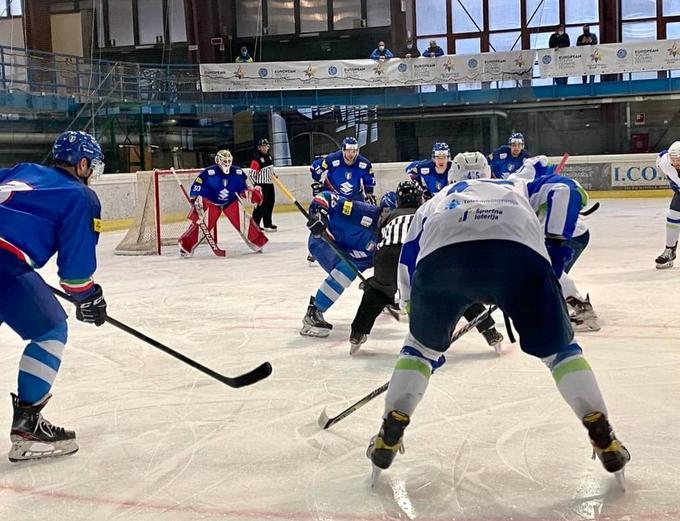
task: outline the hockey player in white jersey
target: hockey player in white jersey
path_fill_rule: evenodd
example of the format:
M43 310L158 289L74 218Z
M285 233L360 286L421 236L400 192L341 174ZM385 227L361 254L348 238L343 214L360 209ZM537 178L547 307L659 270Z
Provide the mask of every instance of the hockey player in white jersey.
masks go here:
M563 246L572 252L566 261L562 273L558 275L563 295L571 311L571 319L575 330L581 332L598 331L600 326L588 295L583 297L569 273L589 242L590 235L587 225L579 212L587 205L588 195L577 181L554 173L555 168L545 156L536 156L526 160L521 168L509 177L523 178L528 183L527 187L531 204L538 216L546 236L554 241L562 241Z
M680 165L680 141L675 141L668 149L661 152L658 157L656 163L657 168L665 175L669 182L673 195L667 212L666 223L666 246L664 250L655 260L657 269L665 269L672 268L676 257L677 242L680 235L680 177L679 173Z
M608 420L607 408L593 373L574 335L556 275L569 255L563 245L546 238L541 225L528 199L526 184L522 179L495 180L480 179L459 182L446 187L417 211L408 232L400 258L399 286L401 306L410 311L409 329L388 388L382 425L378 433L369 444L367 454L374 467L374 476L391 465L396 454L403 449L402 436L426 390L432 373L445 362L443 354L449 347L451 331L471 302L497 304L513 321L518 333L521 349L544 362L551 372L560 393L587 430L594 450L606 470L622 478L621 472L631 456L615 436ZM559 447L554 451L563 451L569 448Z

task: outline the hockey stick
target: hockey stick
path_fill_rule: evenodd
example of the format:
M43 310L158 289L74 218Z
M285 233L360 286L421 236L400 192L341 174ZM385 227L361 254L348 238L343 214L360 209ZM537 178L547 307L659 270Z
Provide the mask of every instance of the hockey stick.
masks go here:
M565 152L563 155L561 160L555 170L555 174L559 174L566 164L569 158L569 154Z
M387 390L389 385L389 381L384 384L367 395L360 400L349 407L336 416L329 418L326 412L325 407L318 419L319 426L323 429L327 429L351 414ZM480 314L474 319L454 333L451 339L452 344L485 320L490 317L493 312L498 309L498 305L492 305L488 310Z
M361 281L367 284L371 284L356 267L352 261L346 257L346 256L335 244L326 231L320 238L329 245L340 259L345 262ZM291 201L305 217L309 221L310 216L306 209L299 203L295 197L280 180L276 174L272 174L272 178L274 182L279 188Z
M235 377L228 377L224 376L159 342L123 323L110 316L106 316L106 322L116 327L158 349L188 365L219 381L232 388L239 388L253 384L269 376L272 372L272 368L269 362L265 362L251 371ZM58 289L50 286L50 289L58 296L72 303L77 303L72 297Z
M590 208L579 213L583 216L588 216L592 214L600 208L600 202L595 202Z
M205 223L200 215L198 215L197 225L206 239L210 247L215 255L222 257L226 256L226 251L219 248L213 236L210 232ZM190 197L182 183L173 166L171 170L184 196L191 207L194 208L194 204L192 202Z

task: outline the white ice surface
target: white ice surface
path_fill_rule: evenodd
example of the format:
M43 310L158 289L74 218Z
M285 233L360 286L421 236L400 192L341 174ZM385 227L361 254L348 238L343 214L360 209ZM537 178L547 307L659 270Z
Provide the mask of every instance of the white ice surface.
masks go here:
M592 455L585 431L558 394L548 370L538 361L509 346L499 358L474 331L460 340L448 354L448 362L435 376L405 435L406 454L399 456L373 492L368 486L369 466L364 454L369 437L378 431L383 404L382 396L325 432L315 424L324 405L332 416L388 380L407 325L381 315L371 336L355 358L348 357L348 330L361 295L355 283L325 316L335 326L329 339L306 339L297 334L308 300L326 274L318 267L307 267L304 220L298 213L276 216L280 227L263 254L252 254L234 233L223 228L220 243L230 251L227 259L216 258L204 247L192 260L179 259L173 249L161 257L118 257L111 254L122 233L103 234L100 242L98 280L104 288L110 315L228 376L240 374L268 359L275 369L271 377L249 388L231 389L109 325L97 328L70 320L70 339L45 417L78 432L79 453L50 461L14 464L0 458L0 520L298 520L339 521L380 520L651 521L680 520L680 268L657 272L653 260L663 249L666 199L602 201L602 208L589 219L593 239L573 273L581 291L589 292L603 329L579 337L605 395L616 432L632 452L624 495ZM23 342L6 326L0 327L0 397L0 425L8 433L11 420L10 392L14 391ZM49 283L57 283L53 265L42 271ZM0 453L9 450L9 436L0 439Z

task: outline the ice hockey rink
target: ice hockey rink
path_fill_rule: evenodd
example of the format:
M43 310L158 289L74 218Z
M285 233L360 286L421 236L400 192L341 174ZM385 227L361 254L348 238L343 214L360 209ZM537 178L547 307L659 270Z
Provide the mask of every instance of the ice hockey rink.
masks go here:
M408 325L381 315L369 340L354 358L348 356L349 327L361 295L356 282L325 316L335 327L327 340L302 337L297 333L310 296L326 275L320 267L307 267L305 221L298 212L275 215L280 232L272 233L265 254L252 254L233 231L222 227L220 241L229 257L217 258L203 245L193 259L180 259L173 247L162 256L122 257L112 253L123 232L104 233L100 241L97 280L103 286L110 315L229 377L242 373L270 360L274 374L249 388L231 389L107 324L98 328L71 320L69 344L45 416L54 423L77 430L80 452L55 460L14 464L0 457L0 520L287 520L344 521L374 520L473 521L651 521L680 520L680 305L680 267L658 272L652 260L663 250L666 199L607 199L589 219L592 241L572 273L581 291L589 292L603 329L578 337L600 382L617 435L631 451L625 494L592 456L586 432L561 398L546 367L507 342L499 358L475 331L466 335L448 351L448 363L432 377L430 387L404 436L405 451L372 490L369 485L370 465L364 454L368 440L379 428L383 405L382 396L323 432L316 420L326 405L331 417L388 380ZM0 327L0 397L1 453L9 450L10 402L23 343L7 326ZM57 285L54 265L42 270L48 282Z

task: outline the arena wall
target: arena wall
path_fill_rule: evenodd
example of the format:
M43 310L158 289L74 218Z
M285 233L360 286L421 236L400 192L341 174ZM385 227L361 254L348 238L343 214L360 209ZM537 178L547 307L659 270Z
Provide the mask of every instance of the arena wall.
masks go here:
M572 156L562 172L566 175L577 179L590 194L593 199L608 197L649 197L670 195L667 181L655 166L656 154L628 154L624 155ZM102 217L105 222L105 229L121 229L129 226L134 213L137 197L136 175L132 173L125 174L108 174L92 184L102 203ZM310 177L308 166L282 167L276 169L281 180L303 205L311 200ZM404 169L407 163L381 163L373 165L377 183L376 194L381 194L396 187L399 181L405 179ZM291 204L284 194L277 191L277 211L291 209ZM552 157L555 163L560 162L561 157Z

